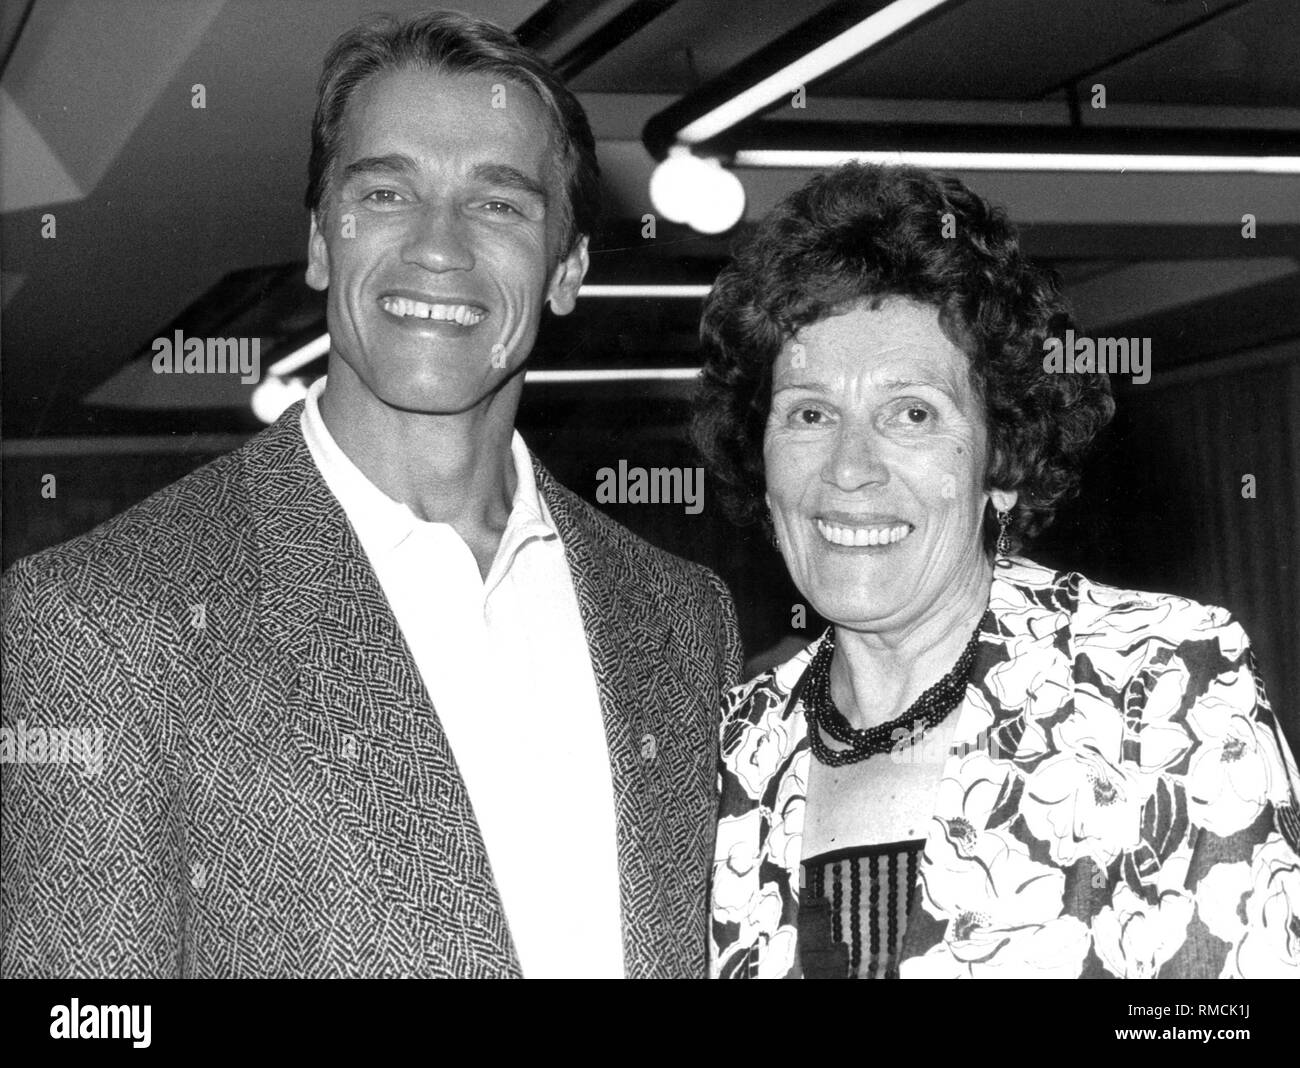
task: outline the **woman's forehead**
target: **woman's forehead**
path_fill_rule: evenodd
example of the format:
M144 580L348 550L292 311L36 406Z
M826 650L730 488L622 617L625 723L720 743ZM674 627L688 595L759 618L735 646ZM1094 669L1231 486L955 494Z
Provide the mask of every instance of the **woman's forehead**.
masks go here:
M940 327L938 309L903 300L875 309L859 307L825 318L800 330L783 345L775 377L790 381L804 372L810 378L828 374L836 378L860 380L884 387L907 385L931 385L953 391L968 381L969 360Z

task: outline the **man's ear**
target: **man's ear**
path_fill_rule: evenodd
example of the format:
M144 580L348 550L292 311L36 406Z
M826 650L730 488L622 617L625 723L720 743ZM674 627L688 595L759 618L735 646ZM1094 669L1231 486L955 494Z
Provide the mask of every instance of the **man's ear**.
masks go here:
M311 218L308 254L308 264L305 278L308 285L315 290L322 291L328 289L329 277L329 255L327 243L321 229L317 211L312 211Z
M573 310L581 286L589 267L588 237L583 235L564 258L558 263L553 272L547 296L555 315L567 315Z

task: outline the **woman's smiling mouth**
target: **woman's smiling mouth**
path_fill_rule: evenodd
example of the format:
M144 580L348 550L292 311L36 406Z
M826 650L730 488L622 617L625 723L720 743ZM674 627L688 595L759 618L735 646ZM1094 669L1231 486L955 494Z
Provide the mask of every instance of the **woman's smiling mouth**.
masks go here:
M824 540L834 545L844 547L885 547L894 545L900 542L913 531L911 524L905 522L865 525L845 525L833 523L819 518L815 522L818 530Z

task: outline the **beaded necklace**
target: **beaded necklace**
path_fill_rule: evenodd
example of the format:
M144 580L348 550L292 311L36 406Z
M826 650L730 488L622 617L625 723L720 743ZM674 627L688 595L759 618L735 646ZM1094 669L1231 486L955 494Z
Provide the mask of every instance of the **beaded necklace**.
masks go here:
M897 732L903 731L912 742L919 741L925 733L942 722L963 699L974 662L980 634L985 625L993 626L991 611L986 611L952 669L923 693L904 713L892 720L866 729L855 729L836 707L830 692L830 667L834 650L834 628L828 632L808 668L803 697L812 751L821 764L839 766L859 762L871 756L891 751L898 742ZM848 748L840 750L830 748L822 737L823 733Z

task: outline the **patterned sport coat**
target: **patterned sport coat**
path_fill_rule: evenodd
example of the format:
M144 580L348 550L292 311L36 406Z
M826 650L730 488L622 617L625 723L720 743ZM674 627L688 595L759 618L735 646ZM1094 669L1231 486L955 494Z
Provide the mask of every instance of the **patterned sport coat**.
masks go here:
M948 752L900 746L894 757L940 761L944 768L915 881L900 956L902 978L1300 977L1300 778L1264 692L1245 632L1223 609L1167 595L1121 590L1016 558L996 570L976 659ZM800 683L820 639L790 661L730 692L721 728L719 822L712 887L711 973L728 978L782 978L796 962L805 801L812 757Z
M61 977L512 977L521 972L479 829L449 744L381 588L345 514L316 471L300 432L300 404L244 445L82 537L16 563L3 580L3 723L26 739L27 763L4 763L0 889L0 975ZM700 976L706 968L705 901L714 809L717 697L736 678L741 654L730 597L714 574L653 548L564 489L535 461L538 485L564 542L597 679L615 790L625 965L629 977ZM104 730L103 764L35 760L31 751L37 727L51 739L55 731Z

